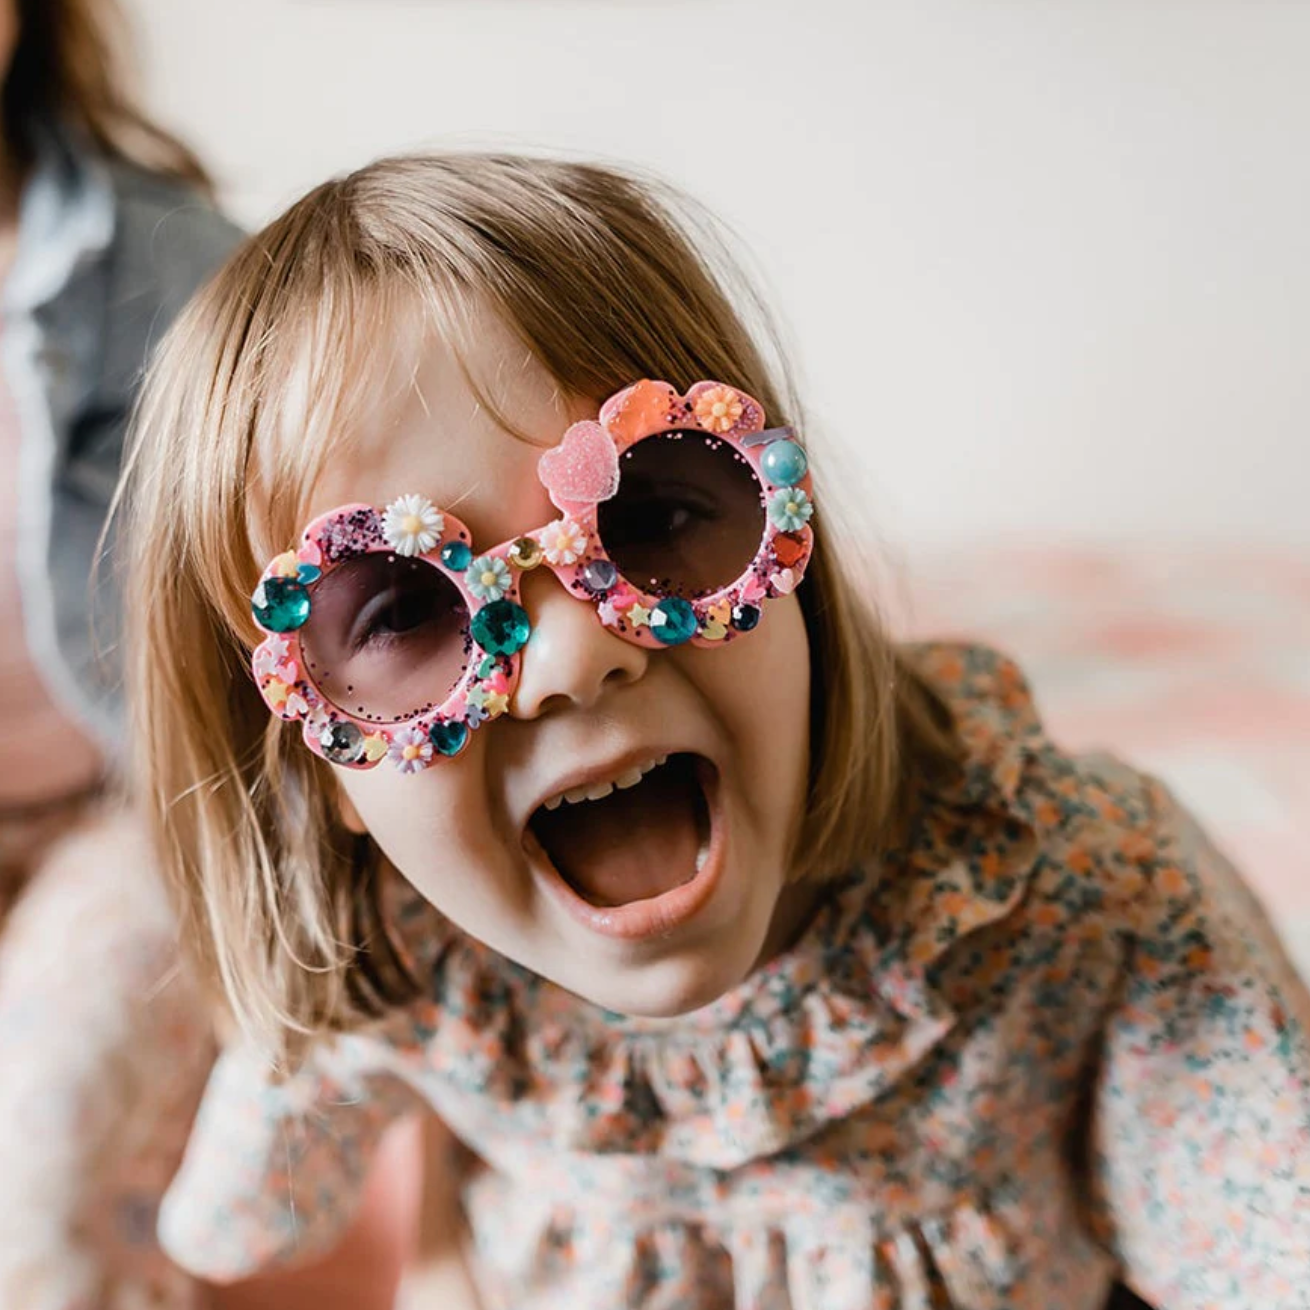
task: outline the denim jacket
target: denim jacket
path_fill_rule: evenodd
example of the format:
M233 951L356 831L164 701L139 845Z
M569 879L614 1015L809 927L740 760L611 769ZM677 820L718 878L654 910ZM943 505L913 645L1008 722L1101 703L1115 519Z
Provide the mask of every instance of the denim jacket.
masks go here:
M122 461L125 431L148 354L184 303L239 239L238 230L186 185L96 155L65 133L50 132L22 196L16 257L1 300L0 362L20 426L18 567L28 651L56 703L100 741L109 758L116 756L122 715L117 668L117 570L112 551L93 573L93 564Z

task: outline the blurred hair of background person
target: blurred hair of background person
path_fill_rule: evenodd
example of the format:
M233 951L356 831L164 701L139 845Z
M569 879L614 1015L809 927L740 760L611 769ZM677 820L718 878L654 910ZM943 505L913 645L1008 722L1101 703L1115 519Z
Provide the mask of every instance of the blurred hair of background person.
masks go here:
M108 0L0 0L0 278L0 619L6 639L0 645L0 1305L9 1310L188 1305L195 1293L154 1247L154 1208L179 1154L212 1052L196 1001L172 963L173 924L130 815L112 799L121 710L92 623L114 630L113 564L96 571L92 564L119 470L127 422L148 350L190 294L235 242L238 233L211 205L207 177L193 153L135 109L119 61L120 17Z

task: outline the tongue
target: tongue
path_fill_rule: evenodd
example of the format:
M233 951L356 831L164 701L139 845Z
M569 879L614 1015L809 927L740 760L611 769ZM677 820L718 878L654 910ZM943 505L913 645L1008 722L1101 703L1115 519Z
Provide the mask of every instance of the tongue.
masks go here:
M708 826L703 790L692 757L676 756L631 788L615 791L602 800L563 805L554 811L538 811L531 828L562 877L584 898L596 906L616 906L661 895L690 880L695 875L697 856Z

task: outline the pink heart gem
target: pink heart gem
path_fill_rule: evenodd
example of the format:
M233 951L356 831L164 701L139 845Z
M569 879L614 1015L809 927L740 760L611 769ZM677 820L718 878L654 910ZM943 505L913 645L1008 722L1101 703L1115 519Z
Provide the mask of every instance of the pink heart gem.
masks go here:
M799 580L793 569L789 568L774 573L769 579L776 591L783 595L788 595L794 590Z
M563 510L570 504L593 504L610 499L618 489L619 481L618 455L613 440L601 425L593 421L583 421L570 426L559 446L544 453L539 460L539 477L557 508Z

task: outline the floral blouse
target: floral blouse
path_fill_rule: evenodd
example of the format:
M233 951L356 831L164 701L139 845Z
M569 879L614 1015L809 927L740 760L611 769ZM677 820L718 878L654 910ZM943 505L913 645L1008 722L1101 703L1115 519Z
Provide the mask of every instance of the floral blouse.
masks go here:
M222 1057L160 1224L166 1249L195 1272L228 1278L330 1245L349 1220L378 1137L391 1120L425 1102L487 1163L465 1196L485 1303L525 1310L650 1307L828 1310L1100 1310L1115 1279L1167 1310L1310 1307L1310 1005L1242 882L1158 784L1116 764L1074 760L1050 744L1017 667L983 648L932 646L916 655L955 713L969 755L961 779L928 798L907 847L837 883L799 945L681 1024L659 1030L596 1008L507 961L418 906L409 907L407 929L430 944L430 997L318 1052L298 1074L279 1086L254 1056L235 1050Z

